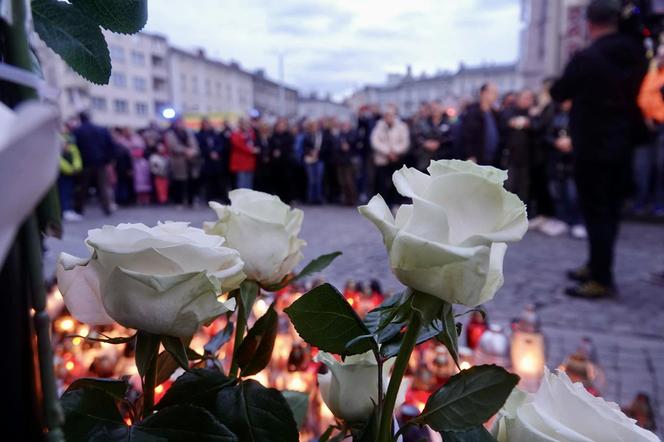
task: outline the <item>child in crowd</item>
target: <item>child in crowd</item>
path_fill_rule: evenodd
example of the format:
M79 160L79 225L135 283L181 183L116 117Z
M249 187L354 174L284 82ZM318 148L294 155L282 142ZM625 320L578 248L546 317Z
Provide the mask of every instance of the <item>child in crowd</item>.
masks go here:
M73 222L79 221L83 218L73 210L73 202L76 179L82 170L82 159L78 148L69 134L62 134L62 149L59 166L60 173L58 180L58 187L63 220Z
M169 160L164 142L159 142L156 147L156 151L149 158L149 163L150 171L153 175L156 201L162 205L167 203L169 197L168 193L169 187Z
M150 198L152 189L150 169L150 165L144 154L144 149L142 145L133 145L131 149L133 176L134 191L136 196L136 200L139 205L148 205L150 202Z

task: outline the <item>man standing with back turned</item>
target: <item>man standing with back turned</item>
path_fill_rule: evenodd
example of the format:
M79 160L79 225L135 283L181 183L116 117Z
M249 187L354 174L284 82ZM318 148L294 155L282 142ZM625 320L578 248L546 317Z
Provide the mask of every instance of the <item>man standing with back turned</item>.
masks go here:
M615 242L618 234L621 208L631 165L631 149L640 134L643 123L637 104L638 90L648 67L643 44L637 37L619 31L622 3L618 0L592 0L587 10L587 21L592 44L587 48L575 54L567 66L563 75L553 86L551 94L556 101L573 100L570 116L570 131L575 159L575 177L583 216L587 227L589 243L589 259L587 265L568 273L569 278L579 282L578 286L566 290L567 295L589 299L596 299L613 295L615 291L612 271Z

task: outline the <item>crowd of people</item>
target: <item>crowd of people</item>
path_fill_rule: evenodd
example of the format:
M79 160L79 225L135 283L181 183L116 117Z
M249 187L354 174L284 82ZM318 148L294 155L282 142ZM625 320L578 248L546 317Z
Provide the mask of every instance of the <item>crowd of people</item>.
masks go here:
M573 177L573 148L568 127L571 101L555 104L548 93L551 83L547 81L538 93L528 90L500 94L495 85L486 82L478 92L478 99L458 111L437 101L422 103L415 115L407 119L400 118L397 107L362 106L354 122L330 117L291 122L281 117L269 126L256 112L231 124L223 123L216 127L204 118L196 131L188 127L183 118L175 118L168 127L151 126L137 131L127 128L103 128L93 123L85 112L67 125L64 132L60 182L63 216L67 221L77 221L83 214L86 201L93 187L104 211L108 214L119 205L174 204L178 207L193 206L209 200L225 202L231 188L251 188L275 194L287 203L358 205L379 192L390 205L400 202L391 180L393 172L405 165L425 171L432 159L464 159L508 170L507 188L528 204L531 227L553 236L569 232L575 237L586 237L579 209ZM635 210L645 211L650 198L660 197L658 187L647 187L640 172ZM644 159L642 154L635 166L641 169L648 167L662 180L662 171L652 155ZM658 202L650 207L661 216L664 207ZM642 146L649 153L656 149Z

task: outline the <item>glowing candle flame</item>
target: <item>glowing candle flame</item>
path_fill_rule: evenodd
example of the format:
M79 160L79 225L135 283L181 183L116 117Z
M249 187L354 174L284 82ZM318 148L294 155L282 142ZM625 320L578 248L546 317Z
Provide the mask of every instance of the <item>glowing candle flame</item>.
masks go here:
M70 332L74 330L75 325L74 321L70 318L63 318L59 323L59 327L60 331L66 332Z
M66 361L65 368L69 371L70 371L74 369L75 365L73 361L68 361L67 363Z

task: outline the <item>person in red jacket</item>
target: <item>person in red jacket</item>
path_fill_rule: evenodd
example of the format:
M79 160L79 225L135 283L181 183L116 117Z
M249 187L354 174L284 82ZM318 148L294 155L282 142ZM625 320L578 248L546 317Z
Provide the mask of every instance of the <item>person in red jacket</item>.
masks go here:
M246 119L241 118L238 123L238 127L233 131L230 140L231 147L230 156L230 170L236 177L236 188L244 188L253 189L253 184L254 174L256 169L257 155L260 151L255 145L255 135L253 130L249 125Z

